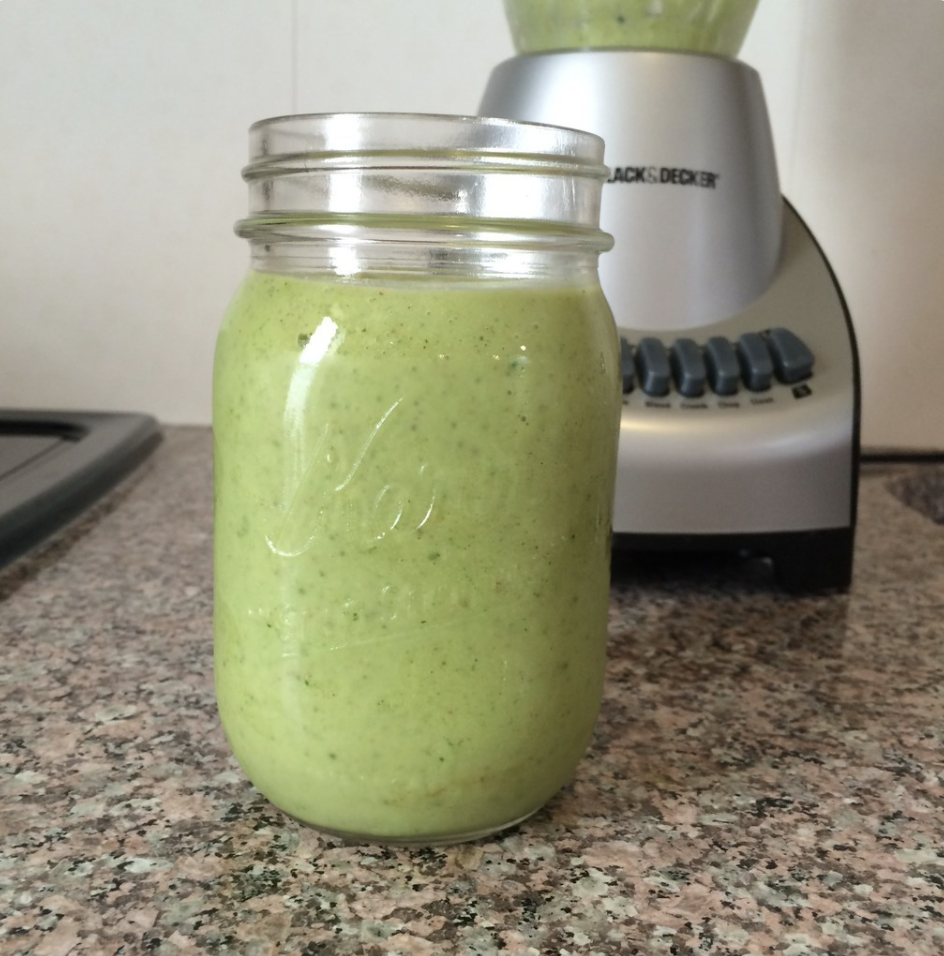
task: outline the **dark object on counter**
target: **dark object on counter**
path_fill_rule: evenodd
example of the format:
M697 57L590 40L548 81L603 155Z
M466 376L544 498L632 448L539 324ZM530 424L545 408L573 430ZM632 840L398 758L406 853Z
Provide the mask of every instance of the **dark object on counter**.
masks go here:
M0 411L0 568L28 551L91 505L137 467L161 441L161 433L154 418L136 413L93 413L22 411Z
M916 467L913 473L895 477L887 485L890 492L903 503L937 524L944 524L944 468L931 466Z

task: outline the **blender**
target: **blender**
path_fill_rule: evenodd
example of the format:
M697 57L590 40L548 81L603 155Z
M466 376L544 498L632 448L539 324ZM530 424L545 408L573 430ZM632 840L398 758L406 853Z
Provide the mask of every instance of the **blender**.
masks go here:
M615 237L615 248L600 259L600 276L620 333L623 361L623 404L614 517L614 546L629 551L732 551L771 559L780 584L792 592L847 588L851 584L858 481L860 394L858 361L851 319L834 273L811 231L781 194L773 142L760 76L736 57L759 0L504 0L517 54L491 71L479 113L580 128L602 135L611 172L602 197L601 226Z

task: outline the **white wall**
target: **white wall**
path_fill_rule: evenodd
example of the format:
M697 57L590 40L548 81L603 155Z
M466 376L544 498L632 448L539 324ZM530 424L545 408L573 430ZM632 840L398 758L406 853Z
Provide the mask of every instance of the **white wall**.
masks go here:
M871 447L944 449L944 2L940 0L763 0L741 56L761 71L768 96L784 192L815 232L840 279L856 328L863 376L863 442Z
M69 0L0 0L0 406L149 410L167 422L207 422L213 341L221 314L246 265L246 250L230 229L246 205L239 169L245 160L246 127L257 118L289 112L369 109L474 112L491 66L512 53L499 0ZM944 447L944 165L944 2L940 0L763 0L742 56L761 70L768 94L784 189L819 236L843 284L859 335L865 383L864 440L869 446Z
M297 112L364 109L474 112L491 65L512 53L500 1L468 3L451 0L40 0L0 0L0 408L143 409L168 422L209 422L212 347L222 312L246 268L247 246L231 232L234 221L245 213L246 194L239 170L246 160L246 127L261 117Z

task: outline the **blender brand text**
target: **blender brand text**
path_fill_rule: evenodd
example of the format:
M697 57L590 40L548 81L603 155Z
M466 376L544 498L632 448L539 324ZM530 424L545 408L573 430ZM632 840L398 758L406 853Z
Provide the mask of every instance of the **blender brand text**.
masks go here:
M714 172L677 167L635 166L616 166L613 170L608 183L670 184L715 189L721 174Z

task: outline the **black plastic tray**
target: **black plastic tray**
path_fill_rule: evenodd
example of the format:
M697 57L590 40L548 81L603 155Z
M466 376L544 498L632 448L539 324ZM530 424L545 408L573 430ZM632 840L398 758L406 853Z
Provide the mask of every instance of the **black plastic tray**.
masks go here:
M7 564L28 551L81 513L136 468L161 441L161 432L154 417L136 413L17 411L0 411L0 566Z

